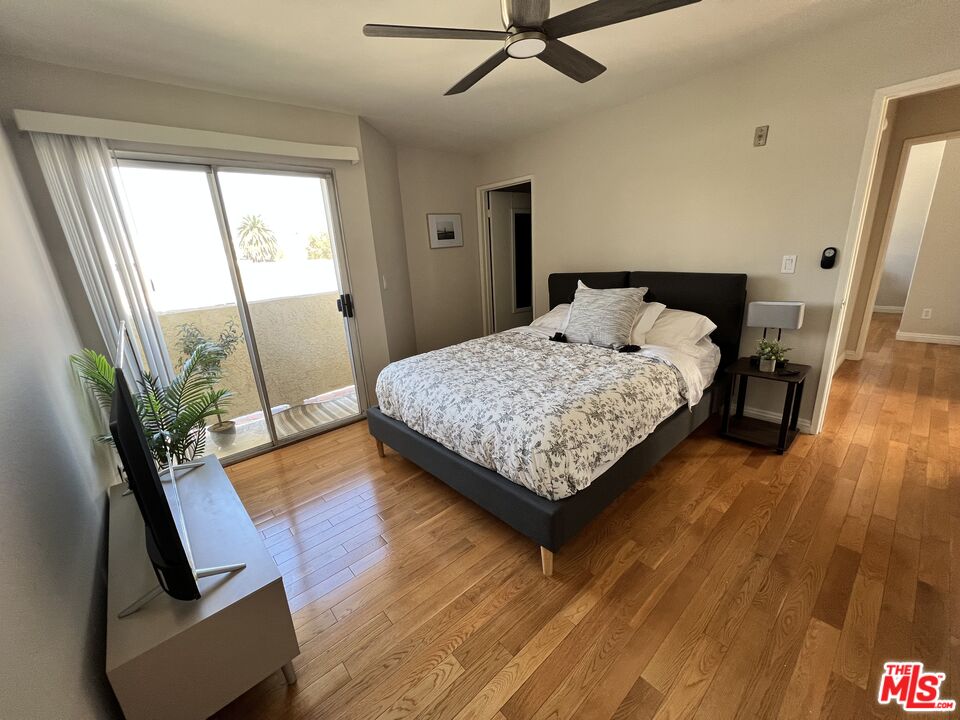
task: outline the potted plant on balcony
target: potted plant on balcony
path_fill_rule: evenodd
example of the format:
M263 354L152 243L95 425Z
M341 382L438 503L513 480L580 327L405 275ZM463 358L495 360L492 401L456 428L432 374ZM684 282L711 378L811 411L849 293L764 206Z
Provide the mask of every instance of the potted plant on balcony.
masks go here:
M196 349L204 344L209 351L203 354L204 369L218 382L223 378L223 362L233 353L244 336L233 320L229 319L225 324L216 339L206 338L200 329L192 323L185 323L178 326L178 348L183 358L190 358ZM218 421L208 429L216 433L234 433L236 428L235 422L231 420L223 421L221 408L217 406L214 410Z
M763 338L758 342L757 354L759 358L759 370L762 372L774 372L778 366L785 363L785 354L792 349L783 346L779 341Z
M138 382L138 390L134 399L150 450L161 469L171 463L180 464L187 462L204 453L206 437L206 420L224 406L231 393L227 390L214 388L218 378L207 371L209 359L219 351L209 343L200 343L183 363L167 387L163 387L157 378L147 371ZM115 384L115 375L112 363L103 354L85 348L81 354L71 356L70 361L86 386L90 388L101 406L109 412ZM110 435L99 436L98 441L113 443Z

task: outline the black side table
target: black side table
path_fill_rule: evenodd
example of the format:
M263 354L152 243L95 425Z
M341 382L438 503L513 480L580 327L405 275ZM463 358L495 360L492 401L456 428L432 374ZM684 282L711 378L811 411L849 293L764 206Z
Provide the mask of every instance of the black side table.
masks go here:
M781 455L790 445L798 433L797 428L799 412L806 376L812 368L807 365L789 363L784 367L772 372L761 372L758 367L752 364L750 358L744 356L725 369L731 378L731 387L725 398L722 418L721 435L735 439L774 449ZM744 410L748 378L756 378L784 383L786 390L782 419L779 424L772 422L745 417ZM738 385L736 414L731 417L731 397L734 384Z

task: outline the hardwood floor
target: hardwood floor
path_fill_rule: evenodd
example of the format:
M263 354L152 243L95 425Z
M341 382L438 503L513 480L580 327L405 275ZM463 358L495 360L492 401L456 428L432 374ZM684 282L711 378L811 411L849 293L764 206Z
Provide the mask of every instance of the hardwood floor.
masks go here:
M863 362L845 362L836 378L825 433L800 437L782 457L721 440L707 429L688 439L556 556L553 578L542 577L538 547L387 449L382 459L363 422L232 467L228 472L283 572L302 652L294 662L300 682L288 689L277 672L217 715L224 718L496 718L502 720L668 718L841 718L898 716L899 708L876 704L877 676L885 659L914 659L947 674L942 697L960 698L960 589L950 580L960 565L960 348L894 341L898 316L877 315Z

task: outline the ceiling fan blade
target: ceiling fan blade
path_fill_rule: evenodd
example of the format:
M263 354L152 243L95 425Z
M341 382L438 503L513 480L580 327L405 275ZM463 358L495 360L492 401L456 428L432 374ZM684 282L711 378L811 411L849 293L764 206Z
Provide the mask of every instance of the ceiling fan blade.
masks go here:
M363 28L363 34L368 37L420 38L435 39L497 40L502 41L506 39L507 35L506 31L427 27L398 25L366 24Z
M485 61L448 90L445 94L446 96L462 93L470 88L502 63L509 57L505 50L501 49Z
M537 57L545 63L564 74L581 83L591 80L604 72L606 67L578 50L558 40L549 40L545 49Z
M599 28L695 3L701 0L596 0L591 3L551 18L543 24L542 29L549 37L558 38Z

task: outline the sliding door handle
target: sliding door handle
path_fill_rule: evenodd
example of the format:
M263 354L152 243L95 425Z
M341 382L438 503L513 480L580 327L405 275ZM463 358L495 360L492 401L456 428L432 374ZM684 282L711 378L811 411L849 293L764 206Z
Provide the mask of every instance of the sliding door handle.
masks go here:
M337 308L346 319L354 316L354 309L351 295L349 294L341 294L337 301Z

